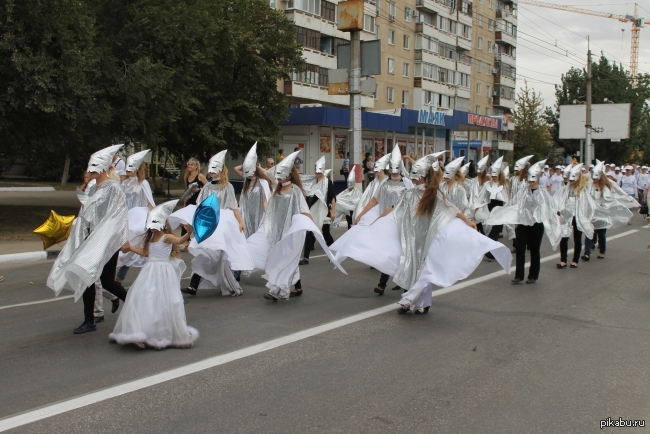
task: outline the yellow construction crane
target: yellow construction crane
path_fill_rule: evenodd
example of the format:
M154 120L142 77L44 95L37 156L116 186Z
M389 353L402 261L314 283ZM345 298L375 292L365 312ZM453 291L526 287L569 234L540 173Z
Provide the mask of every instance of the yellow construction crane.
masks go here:
M630 71L632 78L636 77L638 70L638 63L639 43L640 29L644 27L644 24L650 24L650 21L646 21L638 16L638 4L635 2L634 15L621 15L579 8L571 6L558 5L534 0L519 0L519 3L524 4L554 9L595 16L615 19L621 22L630 22L632 25L632 34L630 60Z

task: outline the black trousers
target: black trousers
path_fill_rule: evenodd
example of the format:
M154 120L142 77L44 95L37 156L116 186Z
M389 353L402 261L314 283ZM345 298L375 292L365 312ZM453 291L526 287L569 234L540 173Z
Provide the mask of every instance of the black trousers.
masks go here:
M390 276L386 274L382 273L380 277L379 287L385 288L388 282L388 280Z
M503 231L503 225L495 225L497 226L492 226L489 234L488 235L489 238L497 242L499 238L499 234ZM492 211L493 208L499 206L503 206L504 202L502 201L495 200L491 200L488 206L489 211Z
M125 300L127 292L122 285L115 281L115 276L119 251L117 251L105 265L100 276L100 280L103 288L123 301ZM94 323L95 283L85 290L82 297L84 308L84 317L86 322Z
M197 290L201 280L201 276L197 274L193 273L191 277L190 284L189 286Z
M349 214L348 214L345 216L348 227L348 230L351 229L352 225L352 219L353 211L350 211Z
M303 256L305 259L309 259L310 253L314 248L316 239L312 232L307 232L304 247ZM334 240L331 234L330 229L330 224L324 224L322 227L322 233L325 240L327 246L333 245Z
M515 278L524 280L526 253L526 249L530 250L531 264L529 271L528 279L538 280L541 266L541 254L540 252L542 240L544 233L544 227L542 223L537 223L532 226L517 225L516 230L516 267Z
M577 227L576 221L574 216L572 223L573 225L574 251L572 263L573 262L577 264L579 261L582 248L582 233ZM568 249L568 243L569 237L562 239L560 244L561 262L567 263Z

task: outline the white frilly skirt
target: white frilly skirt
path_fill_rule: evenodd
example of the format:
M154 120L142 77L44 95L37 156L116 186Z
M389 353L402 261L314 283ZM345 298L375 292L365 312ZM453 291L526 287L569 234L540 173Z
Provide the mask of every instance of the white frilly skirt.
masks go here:
M143 243L145 235L147 231L146 226L147 215L149 210L147 207L135 207L128 210L129 243L134 246L141 246ZM123 266L130 267L143 267L148 259L133 252L124 253L120 252L118 258L117 267L118 269Z
M149 260L142 269L127 294L126 300L117 320L114 330L109 336L109 340L121 344L141 343L156 349L163 349L168 347L183 348L191 348L199 335L198 331L194 328L187 326L182 294L179 290L181 276L185 269L185 264L179 259Z

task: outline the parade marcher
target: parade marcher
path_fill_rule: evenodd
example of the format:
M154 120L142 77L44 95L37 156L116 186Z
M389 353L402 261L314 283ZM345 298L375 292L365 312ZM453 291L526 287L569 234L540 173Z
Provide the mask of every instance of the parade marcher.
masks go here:
M228 179L228 170L224 163L227 150L223 150L215 155L210 159L208 171L212 181L202 188L197 201L200 204L211 195L215 194L219 203L220 213L219 222L215 231L209 238L199 243L193 238L187 250L195 257L192 261L193 272L188 288L181 289L183 293L195 296L199 289L209 289L220 288L222 296L237 296L244 293L231 270L249 271L253 269L253 261L247 247L245 235L246 228L237 204L234 188ZM172 214L170 221L173 229L178 223L191 224L196 207L189 206Z
M145 227L147 212L155 206L152 190L146 178L147 168L144 161L150 150L144 150L127 157L126 168L127 179L121 183L121 187L125 194L128 210L129 208L129 242L137 244L146 231ZM124 279L130 267L142 267L145 261L142 257L130 252L128 254L120 253L118 259L118 271L116 277L116 281L121 284Z
M445 196L446 200L458 208L463 213L467 207L469 202L464 185L464 177L460 172L460 168L464 160L464 157L458 157L445 166L443 177L444 181L439 187Z
M344 217L347 223L348 231L352 226L352 219L353 213L357 206L361 198L362 194L356 187L356 177L355 170L352 170L347 177L347 189L340 193L336 197L336 207L337 213L335 221L331 224L338 226L339 223Z
M530 251L531 262L526 284L533 284L538 280L541 267L541 241L545 232L554 251L562 240L562 230L553 199L547 189L541 188L539 181L541 177L542 168L547 160L543 160L532 165L528 170L528 186L519 190L518 195L510 200L508 205L494 210L486 223L493 225L504 224L516 225L516 271L512 284L518 284L524 281L525 269L526 250Z
M487 155L479 161L476 168L477 176L471 179L469 202L467 207L465 213L469 219L477 223L477 229L481 234L485 234L483 228L483 224L489 215L488 202L489 204L489 197L484 193L483 186L489 179L488 166L489 155Z
M149 347L159 349L170 347L181 348L191 348L200 334L195 328L187 326L182 294L178 290L185 265L183 261L179 259L180 253L175 247L189 239L192 229L190 225L185 225L186 233L180 237L173 236L166 221L179 200L172 200L159 205L148 212L146 225L147 231L141 246L127 245L121 250L132 252L147 258L146 262L130 289L113 331L109 336L109 340L122 345L133 344L141 348Z
M463 186L465 190L467 198L468 198L468 204L471 194L472 178L469 178L470 163L467 163L461 167L459 171L463 178Z
M406 189L413 188L413 184L410 179L403 178L401 172L403 168L402 157L399 146L396 144L390 155L389 166L390 178L380 186L373 197L363 210L357 217L355 221L355 226L363 219L364 215L377 206L378 216L382 215L386 210L393 207L401 195ZM381 273L379 284L372 290L379 295L383 295L389 278L389 274ZM400 290L400 286L396 286L392 290Z
M325 157L323 156L315 163L315 171L316 175L301 175L301 180L306 196L307 203L310 209L310 214L315 225L321 229L323 237L329 247L334 241L330 231L332 219L334 221L336 214L336 200L333 183L327 176L329 172L325 170ZM307 232L305 241L303 258L300 262L300 265L308 265L311 251L314 249L315 241L314 234Z
M508 181L503 171L503 157L499 157L490 168L490 180L483 184L483 189L484 193L487 197L489 213L491 213L495 207L501 207L509 201ZM494 241L498 241L500 235L503 231L504 226L500 223L499 225L485 226L485 230L489 229L487 236ZM486 256L489 260L493 260L492 254L488 252Z
M271 194L270 187L272 183L264 171L257 163L257 143L255 143L246 156L242 165L234 168L234 171L241 177L245 179L242 189L239 202L241 214L245 228L245 237L247 238L256 232L263 221L263 217L266 206Z
M617 200L612 190L612 183L608 177L604 174L604 162L597 162L594 168L592 177L593 181L587 188L589 192L598 206L595 211L593 220L594 232L593 238L585 237L585 254L580 258L584 261L590 261L592 246L598 243L599 252L598 259L604 259L606 250L606 230L624 226L633 217L632 212L623 204Z
M574 241L574 246L573 259L570 265L571 268L577 268L581 253L582 247L582 236L583 232L588 238L593 238L594 228L592 222L597 205L587 189L588 179L582 173L583 164L577 164L570 167L569 174L569 183L561 188L554 197L556 208L560 216L563 225L568 225L572 229ZM557 268L567 268L568 255L568 243L569 237L564 233L560 244L561 254L561 261L557 264Z
M343 272L331 253L319 229L312 220L302 187L300 175L293 163L299 151L291 154L277 164L275 174L278 183L267 205L263 223L255 234L248 238L247 242L254 260L255 270L265 270L264 278L268 281L266 287L270 290L263 298L273 301L302 295L303 291L300 277L299 260L305 241L306 232L311 231L332 262ZM291 291L293 285L295 290Z
M72 332L79 334L97 330L94 318L94 307L96 294L94 282L100 279L104 289L125 301L126 291L115 279L116 268L119 250L128 240L128 213L125 196L118 182L111 180L108 175L114 155L124 145L114 145L99 151L91 155L87 170L96 183L88 192L88 196L78 216L73 222L67 242L58 256L48 276L47 284L58 296L65 287L74 291L75 301L83 297L84 311L84 322Z
M446 200L443 194L438 188L440 178L431 165L438 166L438 161L429 155L417 160L412 166L410 174L414 187L403 192L394 207L387 208L383 216L371 225L366 232L352 239L337 252L337 259L342 261L349 257L378 269L387 275L392 274L397 287L406 289L399 303L398 313L426 314L431 307L433 285L447 287L471 274L487 251L493 250L505 269L509 271L512 255L502 244L490 240L476 231L476 226L458 209ZM377 239L382 239L382 255L376 255Z

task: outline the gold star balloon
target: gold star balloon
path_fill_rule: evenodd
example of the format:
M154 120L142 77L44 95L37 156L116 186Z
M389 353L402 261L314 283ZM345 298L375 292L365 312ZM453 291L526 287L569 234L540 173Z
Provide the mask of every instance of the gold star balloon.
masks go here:
M71 226L75 216L62 216L51 210L50 216L48 218L43 224L33 231L34 234L39 235L42 239L44 247L44 250L55 244L65 241L68 238Z

